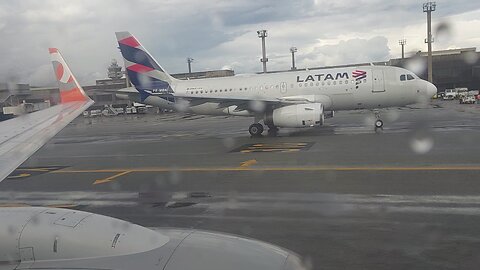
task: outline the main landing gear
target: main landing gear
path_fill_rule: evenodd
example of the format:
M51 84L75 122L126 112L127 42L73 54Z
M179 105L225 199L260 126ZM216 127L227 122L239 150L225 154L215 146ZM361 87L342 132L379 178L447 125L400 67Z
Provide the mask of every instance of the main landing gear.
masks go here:
M262 124L258 123L253 123L249 128L249 133L250 133L252 137L261 137L264 130L264 126ZM279 130L277 127L273 126L268 126L268 136L274 137L277 136Z
M264 130L263 125L259 123L255 123L251 125L250 125L249 129L249 133L250 133L252 137L260 137Z

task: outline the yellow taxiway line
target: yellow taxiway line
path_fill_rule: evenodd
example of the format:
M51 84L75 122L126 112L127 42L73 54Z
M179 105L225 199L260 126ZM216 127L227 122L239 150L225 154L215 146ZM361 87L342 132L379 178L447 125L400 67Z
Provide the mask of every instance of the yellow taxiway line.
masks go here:
M127 174L133 171L129 170L126 170L128 171L123 171L112 176L102 179L98 179L93 182L93 185L100 184L112 181L116 178Z
M48 172L51 173L117 173L116 175L100 180L111 179L130 173L137 172L170 172L174 171L181 172L201 172L224 171L460 171L464 170L469 171L480 171L480 166L414 166L408 167L384 166L348 166L344 167L338 166L317 166L295 167L249 167L254 164L249 164L249 166L231 167L186 167L182 168L174 167L156 167L134 168L93 169L74 170L65 169Z
M352 171L389 171L393 172L404 171L480 171L480 166L394 166L323 166L287 167L289 166L281 167L251 166L257 164L256 160L252 159L241 163L239 167L186 167L182 168L174 167L155 167L133 168L92 169L62 169L48 172L56 174L67 173L113 173L114 175L104 178L95 180L92 184L94 185L106 183L113 181L120 177L130 173L149 172L163 173L168 172L253 172L304 172L327 171L347 172Z

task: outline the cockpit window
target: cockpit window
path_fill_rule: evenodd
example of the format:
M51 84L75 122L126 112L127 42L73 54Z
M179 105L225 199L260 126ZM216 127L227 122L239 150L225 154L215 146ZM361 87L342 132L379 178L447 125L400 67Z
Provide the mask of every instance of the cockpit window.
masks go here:
M400 75L400 80L403 81L409 80L413 80L416 78L411 74L404 74Z

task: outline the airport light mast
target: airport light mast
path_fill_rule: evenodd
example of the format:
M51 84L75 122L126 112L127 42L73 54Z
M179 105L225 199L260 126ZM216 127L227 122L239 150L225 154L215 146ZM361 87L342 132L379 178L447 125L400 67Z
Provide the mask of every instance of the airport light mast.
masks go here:
M399 40L399 45L401 45L402 51L402 59L406 58L405 57L404 52L404 47L406 44L406 39L403 39Z
M295 53L297 52L297 48L296 47L292 47L291 46L290 51L292 55L292 65L291 70L296 70L295 61Z
M267 36L267 30L259 30L257 31L258 37L262 39L262 59L260 59L263 65L263 73L266 73L267 71L266 63L268 62L268 58L266 56L266 52L265 39Z
M187 59L189 74L193 73L192 72L191 68L191 64L194 60L193 58L189 57Z
M432 83L433 83L432 66L433 68L432 61L432 44L434 41L432 36L431 25L431 13L436 10L436 2L427 2L423 4L423 12L427 13L427 37L424 42L428 44L428 74L428 81Z

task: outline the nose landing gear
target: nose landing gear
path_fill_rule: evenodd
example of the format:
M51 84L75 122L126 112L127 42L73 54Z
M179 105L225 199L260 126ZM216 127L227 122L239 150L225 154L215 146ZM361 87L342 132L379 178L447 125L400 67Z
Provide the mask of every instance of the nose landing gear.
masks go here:
M380 130L383 130L383 124L384 124L382 120L380 118L380 112L378 111L374 111L376 120L375 121L374 125L375 129L376 132Z

